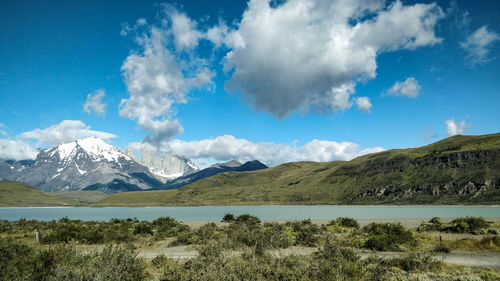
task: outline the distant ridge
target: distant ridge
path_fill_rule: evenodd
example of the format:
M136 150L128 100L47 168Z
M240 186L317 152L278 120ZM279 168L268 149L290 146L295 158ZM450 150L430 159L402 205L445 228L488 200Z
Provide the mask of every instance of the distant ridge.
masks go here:
M220 173L227 172L239 172L252 171L264 169L269 168L265 165L257 160L248 161L243 164L235 160L233 160L228 162L215 164L209 167L193 173L168 181L157 189L163 190L179 188L183 186L197 181L202 179L216 175Z
M175 190L135 192L108 196L96 205L109 206L186 205L277 204L500 204L500 133L487 135L475 136L454 136L423 147L391 150L362 156L350 161L316 162L293 162L266 169L242 173L220 173L214 176L202 179Z
M73 200L68 200L55 197L47 195L42 192L36 188L30 185L24 183L9 181L0 181L0 207L27 207L50 206L68 206L74 204Z

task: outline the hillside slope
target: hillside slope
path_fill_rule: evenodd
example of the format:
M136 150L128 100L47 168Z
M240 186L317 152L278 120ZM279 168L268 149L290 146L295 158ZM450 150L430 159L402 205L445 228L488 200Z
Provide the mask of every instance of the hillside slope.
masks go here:
M454 136L424 147L392 150L362 156L347 162L339 161L323 163L309 162L289 163L263 170L239 173L224 173L204 179L167 193L141 201L141 197L146 196L146 192L113 195L102 200L100 204L127 205L127 197L134 197L134 205L177 205L269 204L496 204L500 203L500 134L477 136Z
M34 187L30 185L24 183L9 181L0 181L0 207L30 207L53 206L69 206L75 203L75 202L71 200L54 197L46 194Z

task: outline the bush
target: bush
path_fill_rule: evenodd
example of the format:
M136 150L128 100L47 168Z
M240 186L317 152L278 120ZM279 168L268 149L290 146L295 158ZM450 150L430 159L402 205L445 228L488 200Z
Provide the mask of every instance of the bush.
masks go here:
M443 225L443 223L441 219L437 217L434 217L427 222L422 222L418 228L417 226L417 231L421 232L424 231L440 231Z
M438 245L434 247L433 252L440 253L450 253L451 251L452 250L448 247L442 244L438 244Z
M343 227L359 229L359 224L355 219L351 218L343 217L338 217L336 221L337 224Z
M243 223L249 226L254 227L260 225L261 222L260 219L254 216L248 214L245 214L238 216L235 221L237 223Z
M400 257L397 257L385 260L381 263L387 267L396 267L402 269L406 271L428 271L433 269L437 269L441 267L441 262L434 260L432 256L430 255L418 253L411 253Z
M233 222L235 219L234 215L230 213L226 213L223 217L221 221L224 222Z
M74 280L107 280L111 281L126 280L145 280L147 276L144 263L136 257L135 253L130 250L116 247L106 247L103 251L90 254L79 254L72 247L64 246L58 246L46 249L38 249L31 247L24 243L14 241L7 239L0 239L0 280L30 280L34 281L51 280L65 281Z
M369 235L367 239L362 246L369 249L373 250L384 251L401 251L400 245L407 245L412 246L416 241L411 231L407 230L399 223L371 223L363 228L363 232Z
M151 260L151 264L157 269L159 269L163 267L167 264L168 260L168 258L164 255L162 254L155 257Z
M142 221L144 222L140 222L135 226L134 233L135 234L139 234L139 235L143 234L148 235L152 235L153 233L153 229L150 223L146 221Z
M359 223L355 220L351 218L344 217L340 217L335 220L330 221L326 226L327 231L342 233L343 232L352 232L359 229Z
M464 233L479 234L484 233L487 228L489 227L490 223L483 218L477 217L467 217L463 218L458 218L453 220L446 226L441 229L445 232L460 233Z
M317 224L312 223L310 219L300 221L292 222L288 222L285 224L291 228L292 232L295 236L295 245L300 245L312 247L317 245L319 239L318 235L321 233L321 229Z
M477 217L472 217L458 218L453 220L449 223L445 224L439 218L435 217L427 222L423 222L417 229L417 231L438 231L452 233L462 233L479 234L483 234L487 232L487 229L491 224L483 218Z

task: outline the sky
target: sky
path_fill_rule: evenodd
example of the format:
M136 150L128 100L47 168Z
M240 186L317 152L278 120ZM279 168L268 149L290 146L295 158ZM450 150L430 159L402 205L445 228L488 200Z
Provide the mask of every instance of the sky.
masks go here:
M34 159L38 149L94 135L122 149L131 148L139 154L145 148L176 154L192 159L201 167L220 161L258 159L271 166L291 161L319 161L348 160L364 154L389 149L422 146L456 134L487 134L500 132L500 1L459 1L299 0L277 1L262 0L178 1L24 1L6 0L0 2L0 159Z

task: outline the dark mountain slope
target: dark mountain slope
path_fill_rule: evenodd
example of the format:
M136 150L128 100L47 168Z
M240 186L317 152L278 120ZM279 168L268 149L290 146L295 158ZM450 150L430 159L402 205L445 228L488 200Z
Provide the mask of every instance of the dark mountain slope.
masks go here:
M233 171L238 172L249 171L253 171L267 168L267 166L257 160L249 161L243 164L240 163L234 160L224 163L218 163L213 165L209 167L193 173L168 181L157 189L173 189L178 188L197 181L201 179L213 176L220 173Z

